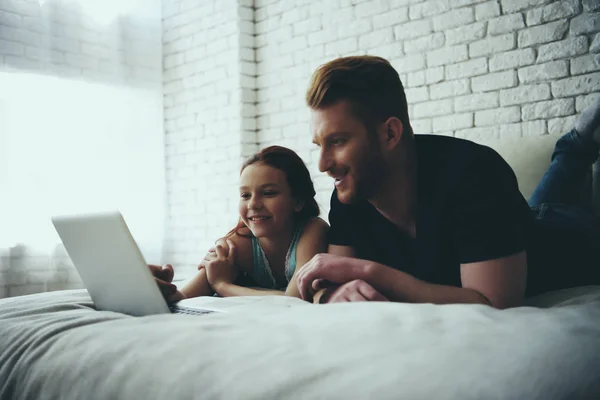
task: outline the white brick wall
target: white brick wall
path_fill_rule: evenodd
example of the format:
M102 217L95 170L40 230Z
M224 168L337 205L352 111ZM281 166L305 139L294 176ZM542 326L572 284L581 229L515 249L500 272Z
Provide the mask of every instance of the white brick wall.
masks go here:
M160 57L160 50L152 44L159 39L161 32L156 25L148 24L142 19L129 16L117 19L109 25L96 19L78 3L57 0L44 2L41 6L39 0L0 0L0 69L9 70L20 70L51 75L144 87L153 86L162 72L155 61Z
M586 94L600 92L600 6L594 0L505 0L493 1L477 0L327 1L256 0L257 32L258 99L257 110L259 122L258 139L261 146L277 143L289 146L298 151L308 164L313 176L318 179L318 198L324 212L328 210L331 183L317 171L317 151L311 147L310 128L304 98L310 75L317 66L337 56L364 53L385 56L399 72L405 86L414 129L418 133L440 133L475 139L487 136L522 136L552 134L570 129L575 118L577 100L581 105ZM282 16L297 3L308 9L305 20L296 20L287 36L282 34ZM282 66L278 61L283 55L278 50L299 42L306 36L306 46L292 51L293 64Z
M256 92L257 78L254 45L254 11L251 2L238 0L172 0L163 2L163 26L165 133L168 219L164 259L174 265L178 274L185 276L192 272L214 241L225 234L237 221L237 183L242 159L258 150L256 130L265 123L256 118ZM281 66L292 67L293 63L292 54L307 46L306 34L294 40L290 37L283 48L276 48L277 54L288 55L289 62L284 63L282 58L277 59ZM285 17L289 23L307 18L306 12L289 9ZM276 124L279 115L274 115L273 126L284 126L286 121ZM279 99L272 107L274 111L281 111Z
M237 184L240 162L260 147L276 143L295 149L308 164L318 192L318 199L326 217L332 182L317 171L318 152L311 143L309 115L303 100L310 75L317 66L337 56L368 53L389 58L405 83L411 116L416 133L436 133L471 138L493 135L539 135L567 130L590 94L600 92L600 8L595 0L330 0L326 1L286 0L163 0L163 64L168 222L165 259L188 270L198 263L207 248L236 222ZM118 56L126 66L144 72L143 56L137 41L125 49L113 49L111 37L83 23L79 12L57 13L55 34L49 38L37 34L36 0L0 1L0 65L37 70L50 67L57 74L77 75L84 73L104 80L115 75L102 59ZM51 41L50 51L37 51L34 45L40 41ZM138 35L143 29L130 29Z
M149 23L145 18L132 15L122 16L109 24L94 18L77 3L61 0L41 2L37 0L0 0L0 73L17 73L24 72L40 75L55 76L89 82L123 85L136 88L156 88L162 72L160 62L160 25L155 22ZM52 290L78 288L82 287L81 281L69 258L60 246L50 253L19 245L11 248L0 248L0 298ZM146 3L146 10L156 7L156 2ZM32 119L39 110L32 108Z

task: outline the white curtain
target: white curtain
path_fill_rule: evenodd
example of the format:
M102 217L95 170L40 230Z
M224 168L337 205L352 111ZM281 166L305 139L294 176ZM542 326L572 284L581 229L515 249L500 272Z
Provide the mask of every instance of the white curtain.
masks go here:
M113 210L121 211L148 262L162 263L165 210L162 77L161 0L0 0L0 297L77 286L77 274L72 271L50 219L52 215Z

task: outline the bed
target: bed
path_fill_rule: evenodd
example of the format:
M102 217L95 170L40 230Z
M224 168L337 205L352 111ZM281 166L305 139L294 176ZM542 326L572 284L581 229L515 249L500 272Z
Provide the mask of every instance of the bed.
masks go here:
M275 296L265 297L220 299L226 312L200 316L164 315L136 318L117 313L96 311L85 289L36 294L0 300L0 399L322 399L585 399L600 398L600 287L585 287L545 295L531 300L526 307L502 311L479 305L451 305L372 303L313 305L296 299Z

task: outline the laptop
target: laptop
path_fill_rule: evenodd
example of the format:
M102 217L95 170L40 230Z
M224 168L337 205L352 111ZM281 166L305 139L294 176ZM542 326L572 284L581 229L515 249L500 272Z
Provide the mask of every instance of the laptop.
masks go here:
M206 295L202 298L185 299L173 304L167 304L140 250L132 236L120 211L111 212L52 217L52 222L93 301L97 309L117 312L135 316L143 316L170 313L201 315L214 312L225 311L218 307L218 300Z

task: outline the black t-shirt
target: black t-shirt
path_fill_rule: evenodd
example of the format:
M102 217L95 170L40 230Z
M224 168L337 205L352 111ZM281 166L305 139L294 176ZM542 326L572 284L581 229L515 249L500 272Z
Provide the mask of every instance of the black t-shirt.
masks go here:
M532 214L526 201L519 191L516 176L508 164L493 149L465 140L443 136L427 135L415 135L417 158L417 199L416 240L410 237L385 218L367 201L346 205L339 202L335 190L331 199L329 244L354 247L358 258L374 261L403 271L428 282L461 287L460 264L489 260L511 255L527 249L527 238L532 225Z

